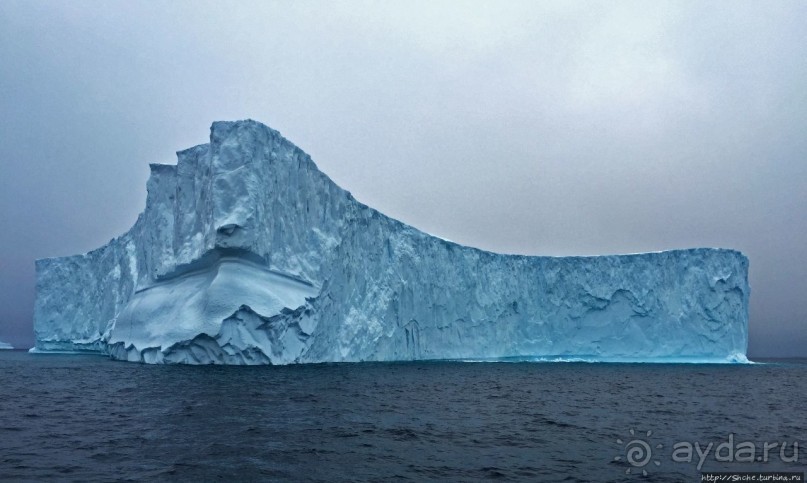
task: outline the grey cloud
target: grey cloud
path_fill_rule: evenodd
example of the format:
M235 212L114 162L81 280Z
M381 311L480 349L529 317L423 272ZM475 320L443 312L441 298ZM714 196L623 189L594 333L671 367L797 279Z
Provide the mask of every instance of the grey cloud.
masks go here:
M496 251L556 255L636 252L696 246L723 246L741 249L751 258L751 355L807 355L807 297L807 140L807 63L802 51L807 42L807 7L801 2L754 3L654 2L508 2L505 7L489 2L254 2L4 2L0 11L0 250L0 338L22 346L32 344L33 259L88 251L127 230L143 207L148 162L173 162L173 152L204 141L212 120L254 118L274 127L311 154L322 169L362 201L424 230L462 243Z

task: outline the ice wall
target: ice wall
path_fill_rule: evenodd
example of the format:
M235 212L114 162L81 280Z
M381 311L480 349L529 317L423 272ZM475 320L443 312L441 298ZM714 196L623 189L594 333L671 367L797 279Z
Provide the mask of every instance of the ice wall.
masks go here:
M424 233L365 206L319 171L311 158L272 129L253 121L213 123L209 143L179 152L177 165L151 165L146 208L130 231L101 248L80 256L37 260L37 294L35 310L36 351L102 351L118 359L148 362L221 363L235 364L418 359L577 358L600 360L666 361L671 360L744 361L746 352L748 307L747 258L735 250L695 249L633 255L590 257L541 257L497 254L459 245Z

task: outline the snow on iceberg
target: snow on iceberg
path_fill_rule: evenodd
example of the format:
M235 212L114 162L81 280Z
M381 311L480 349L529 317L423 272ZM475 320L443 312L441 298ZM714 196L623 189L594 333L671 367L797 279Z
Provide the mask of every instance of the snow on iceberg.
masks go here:
M472 360L573 360L743 362L746 354L749 287L747 281L748 259L739 252L725 249L693 249L630 255L587 257L554 257L502 255L463 246L424 233L361 204L320 171L308 155L271 129L253 120L213 123L209 143L178 152L178 165L151 165L146 208L130 230L103 247L82 255L36 261L35 352L57 351L104 352L116 359L154 363L285 364L289 363L437 359Z

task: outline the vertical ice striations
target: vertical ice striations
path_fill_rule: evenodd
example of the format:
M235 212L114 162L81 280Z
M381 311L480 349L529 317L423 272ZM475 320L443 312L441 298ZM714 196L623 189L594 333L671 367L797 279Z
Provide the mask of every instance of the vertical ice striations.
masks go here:
M214 122L209 143L179 152L177 165L151 165L146 209L129 232L88 254L37 261L36 351L102 351L118 359L151 362L256 364L339 361L437 359L561 358L658 361L677 360L744 361L747 343L748 259L735 250L695 249L633 255L558 258L494 254L444 241L385 216L359 202L319 171L309 156L274 131L255 121Z

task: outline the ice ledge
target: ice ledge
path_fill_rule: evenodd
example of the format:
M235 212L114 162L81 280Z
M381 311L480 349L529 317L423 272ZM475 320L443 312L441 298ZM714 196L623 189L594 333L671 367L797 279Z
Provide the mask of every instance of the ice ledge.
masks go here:
M673 356L653 358L610 357L594 356L567 355L524 357L515 357L491 359L462 359L457 362L517 363L593 363L626 364L646 363L653 364L756 364L741 353L737 353L724 357L711 357L707 355L701 356L677 357Z
M105 350L113 359L147 363L179 363L196 365L209 364L254 365L280 365L300 362L299 358L307 348L312 328L300 322L304 315L310 315L310 308L301 306L295 310L284 308L276 315L269 317L261 315L245 304L223 321L218 332L212 336L205 333L199 334L190 339L174 342L164 348L160 346L142 346L138 348L135 344L122 341L108 344Z

